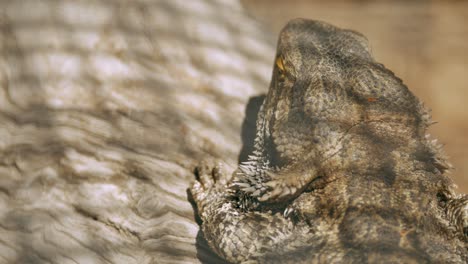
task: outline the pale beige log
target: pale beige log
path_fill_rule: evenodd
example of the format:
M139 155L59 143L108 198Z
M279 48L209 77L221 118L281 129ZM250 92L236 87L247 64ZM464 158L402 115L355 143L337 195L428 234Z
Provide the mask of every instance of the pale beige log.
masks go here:
M202 158L219 158L232 166L236 166L241 146L241 128L248 99L267 90L274 50L274 38L246 14L237 0L100 1L4 0L0 2L0 263L195 263L214 259L201 242L198 225L194 219L194 212L187 196L187 188L193 179L192 169Z

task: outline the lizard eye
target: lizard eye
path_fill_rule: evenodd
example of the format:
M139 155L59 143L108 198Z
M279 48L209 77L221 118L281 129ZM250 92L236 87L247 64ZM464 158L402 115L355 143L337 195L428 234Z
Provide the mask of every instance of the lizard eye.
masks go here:
M286 69L284 60L282 56L281 55L277 57L275 63L278 70L278 81L283 84L286 79Z
M276 65L278 68L281 74L284 74L285 70L285 68L283 58L282 56L278 56L275 63L276 63Z
M290 83L295 81L295 79L294 68L289 64L285 60L282 54L281 54L279 55L278 55L275 61L275 63L276 79L280 84Z

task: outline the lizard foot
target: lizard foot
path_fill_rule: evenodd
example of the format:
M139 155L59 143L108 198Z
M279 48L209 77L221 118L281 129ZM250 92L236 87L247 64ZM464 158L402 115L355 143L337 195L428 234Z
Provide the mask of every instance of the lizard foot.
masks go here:
M289 176L283 175L267 172L267 174L271 177L270 181L264 183L265 186L267 186L267 190L260 196L258 198L259 201L278 201L288 199L295 195L302 186L299 184L299 177L294 177L294 175Z
M223 190L225 189L227 178L225 173L221 164L216 165L212 165L206 162L201 162L195 169L194 173L196 177L196 181L195 181L190 188L190 191L197 206L201 209L215 197L224 192Z

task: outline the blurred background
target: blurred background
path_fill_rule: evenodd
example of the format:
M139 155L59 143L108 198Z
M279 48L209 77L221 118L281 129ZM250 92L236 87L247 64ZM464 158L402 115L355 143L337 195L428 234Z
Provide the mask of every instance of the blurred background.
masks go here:
M369 40L375 58L396 74L432 111L433 120L439 122L430 128L430 133L442 143L446 152L455 168L451 175L459 187L460 192L468 193L468 29L468 1L377 1L355 0L346 1L304 0L242 0L245 7L252 16L262 21L276 36L289 19L300 17L325 21L340 27L356 30L364 34Z

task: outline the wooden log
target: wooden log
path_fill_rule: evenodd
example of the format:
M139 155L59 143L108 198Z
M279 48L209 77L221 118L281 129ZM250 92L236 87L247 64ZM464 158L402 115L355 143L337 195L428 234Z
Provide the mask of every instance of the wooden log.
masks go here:
M249 133L240 133L249 97L254 110L261 101L257 96L267 90L274 51L274 37L247 15L237 0L102 1L4 0L0 2L0 263L190 263L219 261L205 246L194 217L194 210L187 197L187 189L193 178L192 170L200 159L220 159L233 166L237 164L243 140L248 140ZM243 129L248 131L256 112L251 110Z

